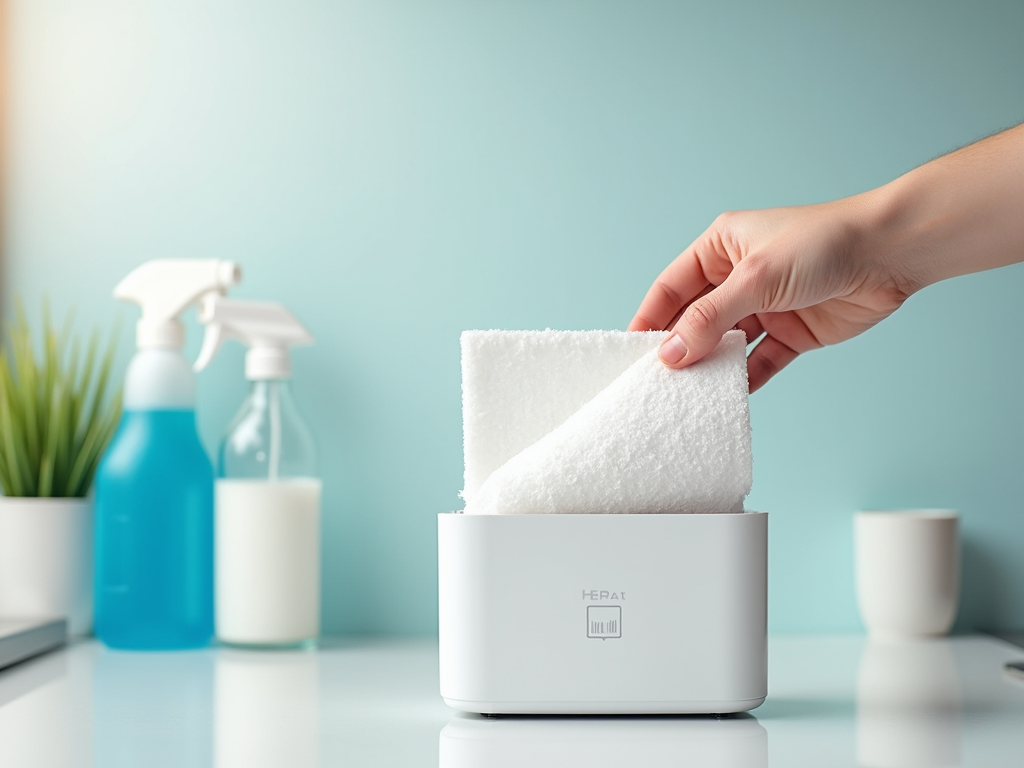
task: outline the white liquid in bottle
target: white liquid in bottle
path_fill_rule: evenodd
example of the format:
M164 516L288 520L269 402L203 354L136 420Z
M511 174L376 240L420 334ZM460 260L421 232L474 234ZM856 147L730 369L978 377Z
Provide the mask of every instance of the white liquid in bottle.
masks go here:
M313 478L290 478L283 480L244 479L217 479L215 488L216 544L216 635L222 642L242 645L299 645L313 642L319 633L320 557L319 541L321 481Z

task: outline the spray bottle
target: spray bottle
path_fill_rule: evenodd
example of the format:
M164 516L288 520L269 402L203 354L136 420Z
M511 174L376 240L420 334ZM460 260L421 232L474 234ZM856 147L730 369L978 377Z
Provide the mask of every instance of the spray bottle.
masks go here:
M245 363L246 377L251 383L250 393L229 428L219 450L215 496L216 565L216 633L219 641L237 645L273 647L307 646L314 644L319 633L319 537L321 482L317 477L315 449L311 433L293 402L288 383L291 376L289 347L312 344L313 337L289 311L279 304L232 300L213 295L204 302L199 318L208 326L203 347L194 369L205 369L225 340L236 339L248 347Z
M217 260L156 260L142 264L116 286L114 297L140 304L143 314L137 325L137 352L129 365L125 381L122 420L98 468L95 483L96 519L96 635L109 647L142 650L167 650L204 647L213 635L213 470L196 429L194 376L182 353L185 329L178 317L192 304L210 294L218 294L240 281L240 270L233 262Z

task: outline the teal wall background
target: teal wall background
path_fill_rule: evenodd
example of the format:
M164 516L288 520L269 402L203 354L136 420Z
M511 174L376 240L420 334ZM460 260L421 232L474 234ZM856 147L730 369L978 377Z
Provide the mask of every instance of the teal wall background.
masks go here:
M820 201L874 187L947 150L1024 119L1024 5L1018 2L781 3L423 2L9 0L9 75L3 251L3 295L22 294L33 312L46 293L59 314L73 305L82 331L122 316L121 366L131 352L135 309L116 306L109 293L120 277L144 259L172 256L236 258L247 272L237 297L279 299L292 307L318 337L317 347L295 353L296 393L320 440L324 480L324 628L333 633L430 633L436 628L435 513L456 508L461 481L459 331L468 328L624 328L655 274L722 210ZM1024 512L1021 501L1024 266L936 285L912 299L888 322L850 343L807 355L751 399L756 479L750 505L772 512L770 614L775 631L835 631L859 628L853 594L851 513L860 507L939 506L962 510L965 541L962 627L1024 627ZM244 396L241 348L232 347L201 378L201 429L210 448ZM196 354L201 332L192 317L188 352Z

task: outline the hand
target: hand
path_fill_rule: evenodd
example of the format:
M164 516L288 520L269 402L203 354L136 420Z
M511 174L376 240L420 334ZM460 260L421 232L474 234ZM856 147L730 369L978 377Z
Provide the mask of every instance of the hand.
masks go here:
M674 330L658 352L665 364L678 369L698 361L716 347L725 332L735 327L746 332L748 344L760 339L748 356L749 391L755 391L802 353L857 336L894 312L913 291L910 281L894 273L877 253L866 255L865 221L871 208L865 195L820 205L723 214L691 245L664 270L647 293L628 330Z
M947 278L1024 261L1024 123L932 161L875 190L834 202L808 206L723 214L660 275L646 295L629 330L673 330L659 352L665 364L678 369L702 359L733 326L745 332L749 344L761 338L748 357L749 388L752 393L803 352L854 337L893 313L915 290Z

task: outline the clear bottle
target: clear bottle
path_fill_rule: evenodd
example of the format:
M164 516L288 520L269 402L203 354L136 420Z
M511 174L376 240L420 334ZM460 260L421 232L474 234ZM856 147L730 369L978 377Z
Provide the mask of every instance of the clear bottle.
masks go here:
M316 478L318 470L314 440L294 401L288 380L256 380L251 383L250 392L239 412L229 426L218 452L218 478L277 480L291 478Z
M98 467L95 484L95 633L102 642L113 648L140 650L173 650L207 646L213 634L213 467L201 444L196 429L194 375L181 353L185 333L177 315L205 294L225 289L239 280L239 270L233 263L211 260L160 260L144 263L117 286L114 296L139 303L144 311L137 329L138 350L127 370L124 393L124 412L119 426Z
M196 367L201 369L213 358L223 338L234 338L249 346L245 373L252 383L250 392L219 448L215 494L216 558L216 636L226 644L262 647L313 646L319 633L320 527L321 482L318 477L314 437L294 402L288 382L291 375L288 347L313 341L298 321L280 305L216 298L205 306L201 319L208 324L207 341Z

